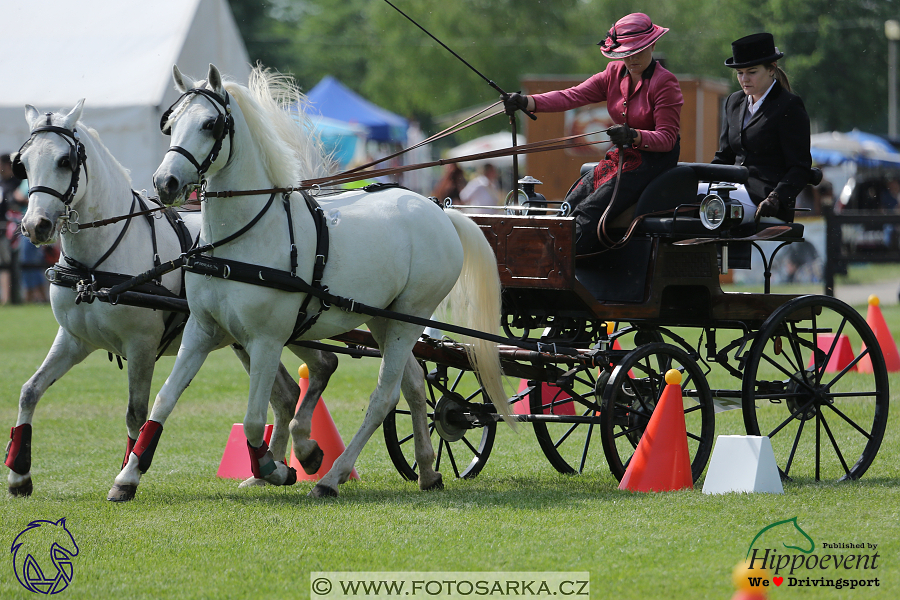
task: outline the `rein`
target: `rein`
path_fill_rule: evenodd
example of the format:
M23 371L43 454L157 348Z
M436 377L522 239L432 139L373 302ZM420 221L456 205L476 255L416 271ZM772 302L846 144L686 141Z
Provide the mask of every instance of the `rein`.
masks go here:
M305 180L295 187L269 188L251 190L210 192L202 191L202 198L228 198L247 195L258 195L268 193L287 193L298 191L319 189L323 184L336 185L359 180L390 175L437 166L490 158L509 156L515 154L525 154L594 145L608 141L588 141L581 139L604 131L586 133L540 141L505 149L501 149L454 158L444 159L404 166L367 171L363 174L357 173L355 169L327 177Z

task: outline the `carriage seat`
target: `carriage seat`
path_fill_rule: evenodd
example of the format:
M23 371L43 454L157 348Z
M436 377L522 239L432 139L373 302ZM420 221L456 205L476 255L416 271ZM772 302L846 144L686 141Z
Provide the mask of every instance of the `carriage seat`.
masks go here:
M610 229L624 231L637 216L676 208L683 205L699 204L702 199L697 193L699 182L704 181L724 182L743 184L748 180L749 170L742 166L701 163L687 163L681 162L649 183L635 204L629 207L609 223ZM675 215L645 217L636 229L636 233L657 235L690 236L709 237L710 231L703 226L696 214L682 212ZM759 224L759 230L775 224L791 226L791 231L779 238L802 241L804 227L800 224L767 219ZM743 236L753 234L758 228L752 222L728 233L732 236ZM822 180L822 171L814 167L810 172L810 183L815 185ZM582 175L592 170L597 163L585 163L581 168Z

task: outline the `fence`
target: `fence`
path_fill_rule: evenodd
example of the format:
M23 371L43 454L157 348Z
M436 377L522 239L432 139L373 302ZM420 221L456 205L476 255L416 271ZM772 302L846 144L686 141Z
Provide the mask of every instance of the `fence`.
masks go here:
M846 211L836 214L829 210L825 210L826 230L826 258L824 268L825 295L834 295L835 275L847 275L849 264L853 262L870 263L900 263L900 214L875 211Z

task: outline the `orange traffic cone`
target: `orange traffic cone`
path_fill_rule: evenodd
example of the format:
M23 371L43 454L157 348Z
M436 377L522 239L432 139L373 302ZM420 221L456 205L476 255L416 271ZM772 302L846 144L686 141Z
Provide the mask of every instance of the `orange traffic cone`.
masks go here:
M880 309L880 299L872 294L868 299L868 309L866 321L874 333L884 356L886 367L888 372L900 371L900 354ZM866 353L857 364L857 371L864 373L872 373L873 369L870 356ZM865 350L865 344L861 347Z
M232 427L216 476L220 478L239 479L243 480L253 476L247 446L247 440L244 434L242 423L235 423ZM264 430L264 439L267 445L272 436L273 425L267 424Z
M841 334L838 339L833 352L825 368L825 372L839 372L852 362L855 357L849 337L847 335ZM834 338L834 334L821 334L817 336L817 345L819 350L827 354L831 348ZM810 354L808 367L814 366L815 352Z
M323 400L320 397L314 410L311 422L311 439L316 440L324 454L322 464L316 473L310 475L305 472L293 452L291 452L290 466L296 469L298 480L319 480L330 470L335 460L344 451L345 446L333 420ZM298 406L303 399L309 386L308 367L304 364L299 367L299 386L301 391L298 401ZM349 479L360 479L354 467Z
M636 491L670 491L693 488L693 483L680 385L681 381L681 374L678 370L672 369L666 373L665 379L667 384L643 434L618 489Z

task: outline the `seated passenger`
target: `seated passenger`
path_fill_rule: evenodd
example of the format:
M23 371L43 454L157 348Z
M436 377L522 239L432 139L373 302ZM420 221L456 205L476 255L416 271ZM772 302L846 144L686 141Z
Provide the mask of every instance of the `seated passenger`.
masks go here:
M810 120L800 97L792 93L787 77L776 61L785 55L775 47L772 34L759 33L740 38L732 43L733 56L725 61L726 66L734 69L742 90L732 94L726 99L720 144L712 163L742 165L749 169L748 183L731 196L735 198L748 197L752 204L745 211L745 222L752 218L771 217L792 222L795 197L808 184L812 162L810 152Z
M510 94L504 101L506 109L510 114L519 109L537 112L559 112L593 103L606 101L610 117L616 124L607 131L614 145L594 170L583 178L565 199L573 206L576 229L576 254L585 254L601 249L597 226L609 204L616 184L620 147L624 148L622 171L614 204L605 218L611 220L637 201L647 184L661 173L677 164L680 149L679 142L680 115L683 99L679 84L675 76L652 58L655 42L669 30L654 24L646 14L633 13L617 21L600 44L602 55L616 60L608 65L605 70L573 88L533 95Z

